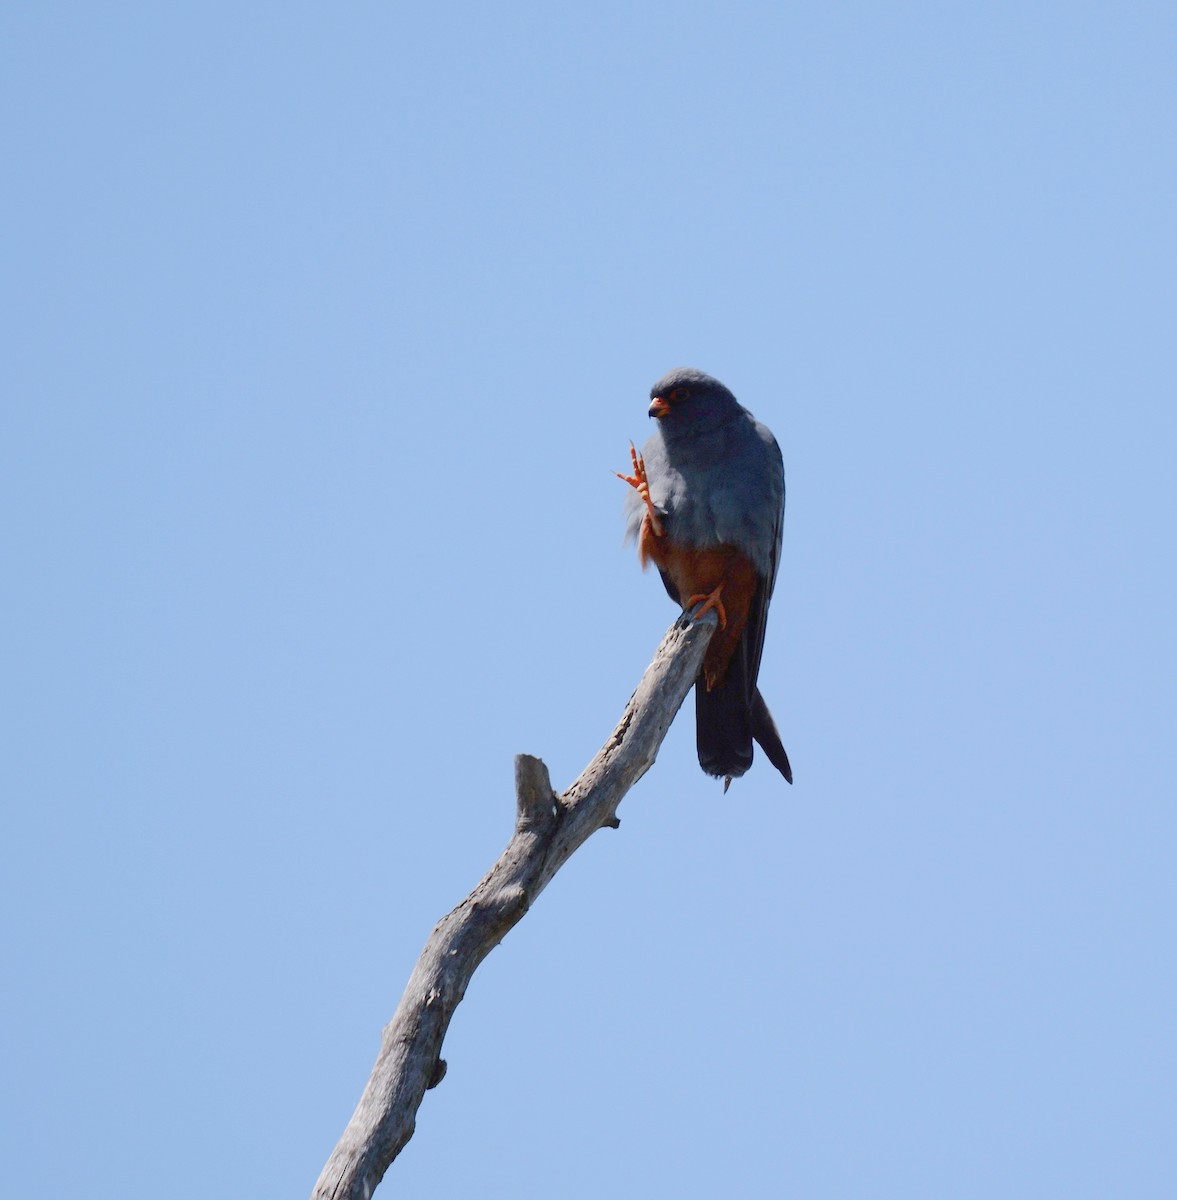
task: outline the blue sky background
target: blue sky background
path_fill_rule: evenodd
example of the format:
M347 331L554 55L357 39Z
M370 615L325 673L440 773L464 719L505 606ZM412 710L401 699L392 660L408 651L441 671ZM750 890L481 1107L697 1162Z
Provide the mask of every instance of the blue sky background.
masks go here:
M538 753L564 788L604 741L675 611L620 538L626 442L646 437L648 385L674 364L711 370L779 435L789 480L785 549L761 678L797 773L791 790L762 762L726 796L696 768L690 720L676 723L654 768L479 971L446 1039L449 1073L382 1187L391 1196L1171 1197L1177 1190L1174 454L1177 443L1177 8L1168 3L403 5L7 4L0 19L2 381L3 1006L0 1126L9 1190L85 1196L305 1196L353 1108L420 945L495 859L512 830L512 755Z

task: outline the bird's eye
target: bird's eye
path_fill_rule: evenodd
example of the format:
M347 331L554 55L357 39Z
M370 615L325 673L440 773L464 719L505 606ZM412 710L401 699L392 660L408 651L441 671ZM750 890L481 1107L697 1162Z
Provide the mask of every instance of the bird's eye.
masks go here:
M680 403L686 400L688 396L688 391L686 387L682 386L678 386L671 391L669 399L676 403Z

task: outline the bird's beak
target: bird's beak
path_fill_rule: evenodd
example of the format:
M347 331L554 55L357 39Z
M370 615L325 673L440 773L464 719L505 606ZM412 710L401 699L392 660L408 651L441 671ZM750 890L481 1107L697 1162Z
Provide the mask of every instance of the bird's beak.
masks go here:
M670 411L670 405L662 396L655 396L651 402L648 411L649 416L655 418L664 418Z

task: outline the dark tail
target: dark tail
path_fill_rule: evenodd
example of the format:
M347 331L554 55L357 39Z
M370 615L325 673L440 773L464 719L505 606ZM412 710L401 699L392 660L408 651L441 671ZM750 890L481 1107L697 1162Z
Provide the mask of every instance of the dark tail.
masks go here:
M788 783L793 783L791 766L770 712L758 688L753 698L751 718L752 735L772 764L783 776Z
M753 760L753 737L751 713L742 688L730 685L735 681L729 680L709 691L701 676L695 686L698 760L704 772L717 777L739 777L747 771Z
M695 688L698 757L702 770L713 776L730 778L742 776L753 762L753 740L760 745L767 757L789 783L793 783L791 766L772 717L760 692L756 688L749 706L735 660L725 682L709 691L701 677Z

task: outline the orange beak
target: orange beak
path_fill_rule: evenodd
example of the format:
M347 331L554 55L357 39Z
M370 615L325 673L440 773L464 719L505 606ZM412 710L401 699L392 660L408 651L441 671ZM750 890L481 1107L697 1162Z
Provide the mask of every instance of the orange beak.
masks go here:
M649 416L656 418L662 418L668 415L671 410L670 404L661 396L655 396L651 402L648 411Z

